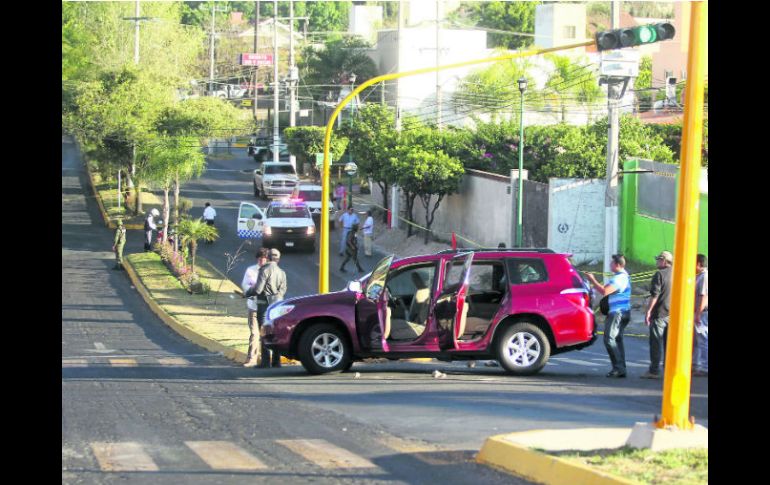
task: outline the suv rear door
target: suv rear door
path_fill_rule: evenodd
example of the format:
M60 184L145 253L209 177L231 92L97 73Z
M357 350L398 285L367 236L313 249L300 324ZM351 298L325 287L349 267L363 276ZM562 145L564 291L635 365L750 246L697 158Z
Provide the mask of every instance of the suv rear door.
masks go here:
M239 208L237 224L237 234L239 238L258 238L262 237L263 228L265 216L264 212L257 205L247 202L241 202Z
M467 310L465 299L468 292L470 274L474 253L470 252L456 255L446 264L442 291L436 301L434 308L434 314L437 328L439 347L442 350L458 349L457 341L463 332ZM452 268L459 268L453 272Z

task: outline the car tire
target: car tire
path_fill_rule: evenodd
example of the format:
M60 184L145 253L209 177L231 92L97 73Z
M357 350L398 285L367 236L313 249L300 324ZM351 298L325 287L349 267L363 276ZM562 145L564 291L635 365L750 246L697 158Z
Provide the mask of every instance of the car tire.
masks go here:
M542 330L534 324L527 322L519 322L506 329L496 344L496 353L500 364L509 374L524 376L536 374L545 366L550 355L550 342Z
M349 372L352 367L352 366L354 363L354 362L351 358L350 360L346 366L342 369L342 372Z
M317 375L335 372L340 372L348 368L352 358L352 350L345 334L336 326L329 324L316 324L304 331L299 340L297 353L302 366L311 374Z
M263 184L260 189L260 198L262 198L264 200L268 200L268 198L266 194L265 195L264 186Z
M260 197L260 193L257 187L256 183L254 183L253 186L254 192L254 196L258 198Z

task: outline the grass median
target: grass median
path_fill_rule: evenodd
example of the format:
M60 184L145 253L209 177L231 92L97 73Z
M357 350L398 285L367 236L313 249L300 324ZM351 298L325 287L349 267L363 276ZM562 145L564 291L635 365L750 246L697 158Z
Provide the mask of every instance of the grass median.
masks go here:
M196 270L202 282L208 285L210 289L209 294L190 294L170 272L160 259L159 255L153 252L131 254L126 257L153 300L168 314L180 324L193 332L209 339L214 340L225 346L244 353L248 350L249 331L246 321L246 302L235 290L240 290L234 283L217 272L209 262L199 256L196 260Z
M645 449L636 449L624 447L619 449L576 452L553 453L561 458L588 466L617 476L636 481L644 485L655 485L659 484L676 485L704 485L708 483L708 449L678 449L659 451L653 451Z
M142 194L143 212L135 216L132 210L126 211L125 198L118 209L118 201L117 180L104 180L99 173L94 171L92 175L95 190L102 203L107 216L110 222L116 222L118 218L122 218L124 224L142 224L144 221L145 213L152 208L160 208L163 200L154 193L143 190Z

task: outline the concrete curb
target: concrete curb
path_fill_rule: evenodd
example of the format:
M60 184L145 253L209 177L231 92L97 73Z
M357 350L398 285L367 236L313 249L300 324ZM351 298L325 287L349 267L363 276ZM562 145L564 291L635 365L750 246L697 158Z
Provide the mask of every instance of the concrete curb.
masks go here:
M488 437L476 458L477 463L489 466L504 472L548 485L639 485L637 482L614 476L578 463L574 463L558 457L539 452L524 445L511 442L510 438L521 433L504 434Z

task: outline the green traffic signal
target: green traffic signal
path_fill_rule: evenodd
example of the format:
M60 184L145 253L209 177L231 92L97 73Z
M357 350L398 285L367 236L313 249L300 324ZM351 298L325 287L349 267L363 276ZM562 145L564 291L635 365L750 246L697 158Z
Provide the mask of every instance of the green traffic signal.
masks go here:
M675 32L675 27L670 23L664 22L660 23L619 29L595 33L596 44L598 51L617 49L651 43L674 38Z

